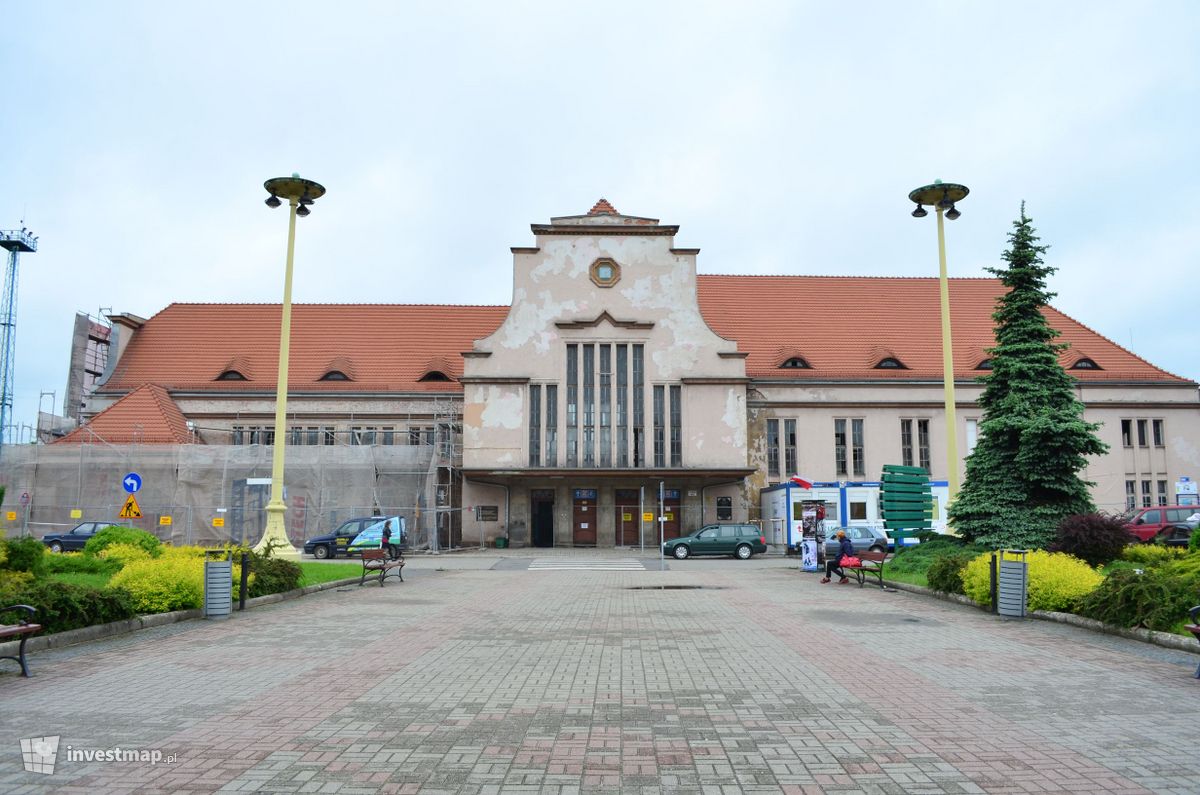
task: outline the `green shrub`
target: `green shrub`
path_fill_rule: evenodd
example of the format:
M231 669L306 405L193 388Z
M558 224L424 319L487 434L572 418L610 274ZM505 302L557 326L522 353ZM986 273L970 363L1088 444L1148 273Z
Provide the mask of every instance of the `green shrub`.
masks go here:
M119 589L99 589L76 586L71 584L46 580L30 582L14 596L16 603L27 604L37 609L35 621L43 625L45 632L57 632L136 617L136 612L129 594ZM6 613L4 620L12 620L12 616Z
M100 557L87 556L79 552L65 552L55 555L45 555L45 565L47 574L79 573L84 574L102 574L110 576L120 570L122 561Z
M22 571L13 571L5 569L0 569L0 607L21 603L16 597L19 592L33 582L34 578L31 573ZM0 618L0 623L11 621L9 617Z
M1186 611L1195 605L1200 597L1200 591L1195 580L1183 576L1171 575L1163 566L1142 571L1119 571L1112 574L1094 591L1083 599L1079 608L1080 614L1113 625L1124 627L1138 627L1166 631L1185 617Z
M151 559L151 555L144 547L127 543L115 543L107 546L98 552L97 558L104 560L115 560L121 567L135 561Z
M101 530L85 543L84 550L84 555L98 556L101 551L113 544L128 544L141 547L152 557L158 557L161 553L162 544L160 540L151 533L139 529L117 526L111 526Z
M248 596L254 597L293 590L300 587L303 571L298 563L264 554L260 554L251 550L248 557L249 568L253 575L253 579L248 588ZM235 595L238 591L238 582L235 578Z
M963 571L973 558L972 554L964 552L953 552L935 558L926 571L927 581L932 589L943 592L963 594Z
M1028 567L1028 598L1027 605L1030 610L1071 611L1081 599L1100 585L1104 578L1100 573L1081 560L1070 555L1036 550L1025 556ZM982 606L990 606L990 553L984 553L974 558L967 566L963 573L963 592Z
M1066 516L1058 525L1056 539L1049 547L1050 551L1067 553L1083 560L1092 566L1104 565L1120 557L1125 548L1136 540L1120 518L1102 513L1089 513Z
M36 578L45 575L45 556L46 548L40 540L32 537L24 537L1 541L5 548L3 566L6 570L28 572Z
M204 572L202 559L175 557L160 560L148 559L132 562L124 566L110 581L110 586L126 589L131 595L135 609L142 613L160 613L183 609L200 608L203 603Z
M1192 532L1189 540L1188 549L1189 552L1200 552L1200 526Z
M1121 555L1121 559L1145 566L1152 566L1167 562L1183 556L1187 552L1180 547L1170 547L1154 544L1135 544L1127 547Z

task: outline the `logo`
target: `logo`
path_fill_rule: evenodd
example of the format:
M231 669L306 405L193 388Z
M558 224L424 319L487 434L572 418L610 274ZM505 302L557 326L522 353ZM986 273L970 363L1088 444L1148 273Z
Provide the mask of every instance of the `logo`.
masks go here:
M25 771L48 775L54 772L60 736L49 736L20 739L24 767Z

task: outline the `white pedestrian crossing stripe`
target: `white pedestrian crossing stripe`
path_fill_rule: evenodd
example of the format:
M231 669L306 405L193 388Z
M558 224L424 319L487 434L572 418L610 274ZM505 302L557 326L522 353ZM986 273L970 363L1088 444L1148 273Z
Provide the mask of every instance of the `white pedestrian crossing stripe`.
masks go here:
M544 571L566 570L585 571L646 571L645 567L641 561L634 559L605 559L567 558L539 558L532 561L529 566L529 570Z

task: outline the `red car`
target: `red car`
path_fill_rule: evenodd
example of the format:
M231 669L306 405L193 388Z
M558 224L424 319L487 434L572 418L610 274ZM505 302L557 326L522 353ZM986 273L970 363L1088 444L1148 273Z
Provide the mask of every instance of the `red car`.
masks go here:
M1132 533L1142 542L1147 542L1151 540L1161 531L1168 526L1185 524L1192 515L1200 511L1200 507L1171 505L1137 508L1131 509L1121 516L1122 520Z

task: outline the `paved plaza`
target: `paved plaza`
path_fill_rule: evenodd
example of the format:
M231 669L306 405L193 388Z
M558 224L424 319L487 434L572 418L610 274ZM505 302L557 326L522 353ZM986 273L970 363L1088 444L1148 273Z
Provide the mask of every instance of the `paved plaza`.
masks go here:
M1200 793L1200 681L1193 679L1197 656L1043 621L1001 619L974 609L915 594L819 583L787 558L670 561L661 573L658 559L620 550L547 555L511 550L412 557L403 582L345 587L247 611L225 622L189 621L30 656L34 678L20 679L9 662L0 674L0 792L641 793L1089 793ZM59 737L53 774L23 771L20 740ZM157 762L84 762L83 753L116 748L162 752Z

